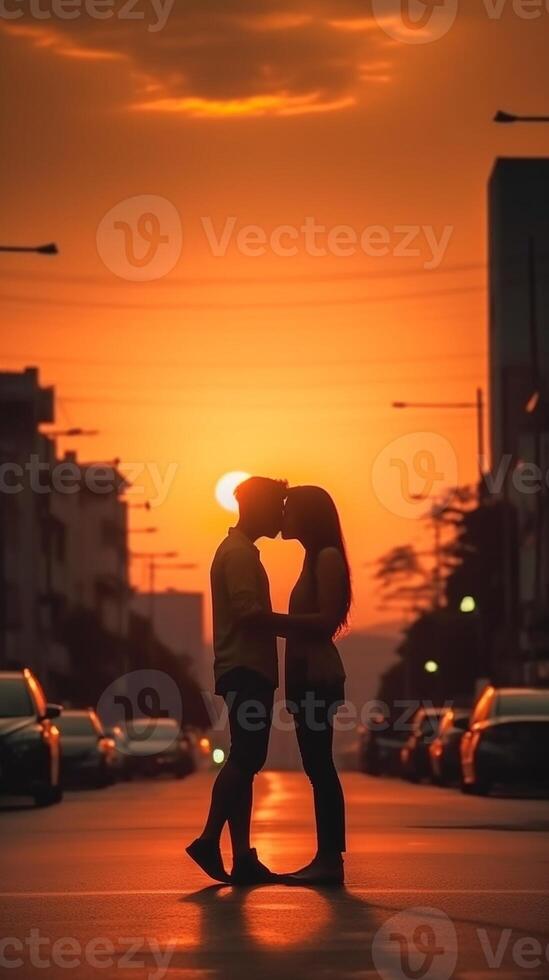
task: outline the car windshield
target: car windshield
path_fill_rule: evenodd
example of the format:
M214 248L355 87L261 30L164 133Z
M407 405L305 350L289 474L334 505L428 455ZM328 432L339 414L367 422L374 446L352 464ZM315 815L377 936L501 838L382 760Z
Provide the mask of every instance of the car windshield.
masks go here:
M35 711L27 686L23 677L15 677L13 678L3 678L0 682L0 717L26 717L34 715Z
M72 715L62 714L56 721L56 727L60 730L62 734L71 736L82 735L96 735L97 733L90 715Z
M549 716L549 691L540 691L538 692L524 692L502 693L498 699L498 703L497 714L505 716L536 715L545 715Z

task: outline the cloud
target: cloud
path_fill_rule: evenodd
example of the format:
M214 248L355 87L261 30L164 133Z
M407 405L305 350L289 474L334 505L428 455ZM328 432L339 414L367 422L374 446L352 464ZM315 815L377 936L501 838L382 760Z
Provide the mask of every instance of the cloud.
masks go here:
M358 104L368 92L391 80L391 64L387 59L390 43L361 0L256 0L233 0L229 9L225 0L174 0L133 0L114 0L110 18L92 16L94 0L81 0L80 16L70 20L57 16L40 22L28 16L3 24L4 30L23 37L56 56L79 59L125 61L131 74L134 96L128 108L135 112L179 115L192 117L229 118L272 115L279 116L338 111Z

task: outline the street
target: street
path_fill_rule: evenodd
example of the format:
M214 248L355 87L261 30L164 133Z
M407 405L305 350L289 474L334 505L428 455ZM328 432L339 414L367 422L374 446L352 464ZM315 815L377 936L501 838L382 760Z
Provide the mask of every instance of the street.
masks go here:
M348 807L347 887L343 892L274 886L243 889L211 885L184 853L184 846L197 834L206 809L212 777L208 772L183 780L120 784L105 790L69 792L61 805L42 810L4 805L0 813L2 848L1 908L3 965L15 977L29 978L44 972L53 977L243 978L361 977L450 979L497 976L499 980L549 976L549 801L467 797L457 792L346 773L343 778ZM261 858L276 871L295 870L310 859L313 848L312 807L308 783L300 773L263 772L257 780L253 836Z

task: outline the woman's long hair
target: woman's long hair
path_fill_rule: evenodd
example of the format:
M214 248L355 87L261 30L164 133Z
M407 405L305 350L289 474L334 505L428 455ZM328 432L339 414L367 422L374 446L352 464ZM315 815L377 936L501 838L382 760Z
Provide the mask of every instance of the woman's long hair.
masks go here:
M338 512L332 497L322 488L315 486L299 486L288 489L287 499L291 499L296 512L300 538L305 545L307 554L314 566L317 556L323 548L334 547L338 549L345 565L346 581L346 592L336 633L338 634L347 626L352 600L352 588L350 567Z

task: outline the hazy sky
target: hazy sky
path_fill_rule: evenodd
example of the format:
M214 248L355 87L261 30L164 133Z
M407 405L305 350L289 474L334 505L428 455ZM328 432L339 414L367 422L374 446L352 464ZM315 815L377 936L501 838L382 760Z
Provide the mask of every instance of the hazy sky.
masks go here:
M13 370L37 363L44 382L58 386L58 423L99 428L96 439L62 440L59 448L77 448L82 457L178 468L165 500L149 517L132 511L132 526L158 525L154 548L176 548L183 559L200 563L197 572L166 572L157 584L206 589L210 554L231 519L213 500L215 481L228 470L244 470L327 486L339 503L354 570L356 627L396 615L379 608L367 564L396 543L425 542L416 507L399 504L391 474L400 481L412 445L438 457L433 494L450 481L471 482L475 473L475 419L469 410L394 411L390 401L469 401L486 376L486 183L496 155L549 155L549 127L495 127L490 120L496 108L548 114L547 5L489 0L436 6L386 0L295 0L278 3L206 0L104 4L5 0L0 17L2 92L3 237L8 244L58 241L60 257L3 257L0 286L5 302L1 368ZM277 607L283 608L299 562L299 548L270 541L263 546ZM423 490L425 478L419 465L409 489ZM134 581L144 584L137 562Z

